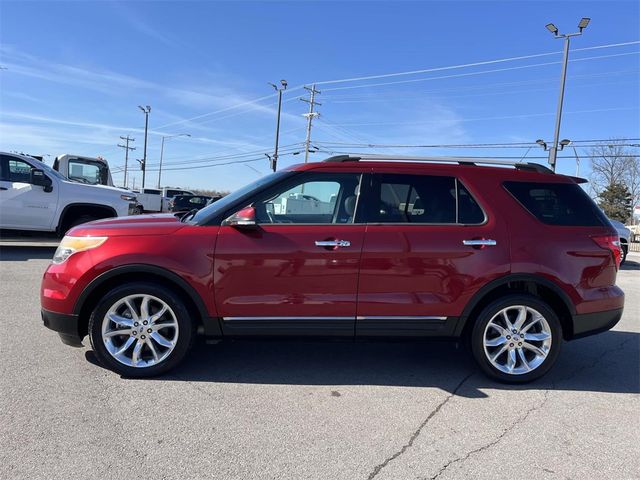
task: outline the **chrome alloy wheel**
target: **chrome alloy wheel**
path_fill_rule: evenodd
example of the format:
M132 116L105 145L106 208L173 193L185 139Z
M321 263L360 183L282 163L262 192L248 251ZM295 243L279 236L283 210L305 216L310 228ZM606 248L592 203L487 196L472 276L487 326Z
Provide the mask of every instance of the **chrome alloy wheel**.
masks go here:
M545 360L550 351L552 342L552 334L549 324L542 314L530 307L522 305L514 305L502 309L493 316L485 328L483 336L483 344L486 357L493 366L502 372L511 375L520 375L528 373L539 367Z
M178 338L179 331L177 319L174 313L167 303L155 296L144 294L125 296L113 304L103 318L101 332L103 342L110 355L119 362L130 367L141 368L157 365L168 357L175 348Z

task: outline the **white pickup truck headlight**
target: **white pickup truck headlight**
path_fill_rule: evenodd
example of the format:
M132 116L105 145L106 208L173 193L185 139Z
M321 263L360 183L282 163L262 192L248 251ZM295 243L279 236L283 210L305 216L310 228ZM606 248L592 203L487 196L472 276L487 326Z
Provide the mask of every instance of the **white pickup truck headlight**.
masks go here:
M106 241L108 237L81 237L65 236L60 243L54 255L52 260L54 264L60 264L67 260L72 255L79 252L88 250L99 247L101 245Z
M127 201L132 202L136 200L136 196L135 195L123 194L119 197L123 200Z

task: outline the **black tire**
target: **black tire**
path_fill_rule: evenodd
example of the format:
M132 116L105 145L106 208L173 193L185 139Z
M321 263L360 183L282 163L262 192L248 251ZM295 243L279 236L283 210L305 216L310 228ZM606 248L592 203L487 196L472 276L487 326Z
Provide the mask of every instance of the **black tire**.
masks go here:
M621 261L621 265L625 263L627 256L628 250L628 246L627 244L623 244L621 247L622 252Z
M482 310L476 321L472 331L470 340L474 358L484 373L491 378L503 383L519 384L533 381L545 375L553 366L560 352L562 340L562 328L557 315L550 306L539 298L529 294L511 294L492 302ZM520 305L534 309L542 315L549 326L551 334L551 344L548 352L542 363L530 372L517 374L505 373L493 365L485 353L484 336L488 324L497 313L510 306L520 306Z
M125 377L134 378L146 378L161 375L172 369L180 363L191 348L195 335L195 324L182 300L174 293L163 286L144 282L133 282L116 288L112 290L99 300L91 315L89 322L89 336L92 347L100 363L105 367ZM159 299L166 303L174 313L178 324L177 337L174 348L165 359L151 366L135 367L124 364L114 358L105 347L102 335L102 322L109 309L118 301L129 295L150 295Z
M65 219L64 227L62 229L59 233L60 236L64 236L70 229L74 227L97 219L98 218L90 215L83 215L70 219Z
M137 205L134 210L134 214L138 215L143 214L143 208L141 205Z

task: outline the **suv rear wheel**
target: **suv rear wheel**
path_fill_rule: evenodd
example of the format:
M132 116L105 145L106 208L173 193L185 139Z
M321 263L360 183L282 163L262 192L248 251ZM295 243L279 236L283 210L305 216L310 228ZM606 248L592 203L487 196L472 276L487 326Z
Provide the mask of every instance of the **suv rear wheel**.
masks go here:
M554 364L559 354L562 338L560 321L554 311L545 303L536 297L523 294L513 294L502 298L490 304L481 312L473 329L471 341L473 354L481 369L489 376L499 381L509 383L525 383L543 376Z
M92 348L102 365L126 377L149 377L162 374L174 367L182 360L190 348L194 333L194 325L182 300L171 291L161 286L145 283L132 283L114 289L100 300L90 319L89 331Z

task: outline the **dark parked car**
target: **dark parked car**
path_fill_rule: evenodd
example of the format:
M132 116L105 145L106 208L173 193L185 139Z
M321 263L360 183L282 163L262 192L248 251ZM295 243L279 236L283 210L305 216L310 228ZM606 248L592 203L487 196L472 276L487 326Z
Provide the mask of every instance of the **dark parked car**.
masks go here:
M158 215L101 220L73 228L62 242L44 276L41 291L42 314L45 325L58 332L65 343L78 346L87 334L98 359L106 366L126 376L143 377L166 373L185 357L197 331L212 339L279 336L366 339L446 337L467 341L480 368L491 377L505 382L526 382L544 375L556 361L562 342L608 330L621 319L625 294L614 284L622 255L617 232L580 186L585 180L556 174L541 165L526 163L485 167L461 159L448 163L435 159L397 161L340 156L279 171L242 188L199 211L182 216Z
M211 199L211 197L202 195L179 195L169 199L169 211L174 212L184 212L194 210L194 209L199 210L205 207Z

